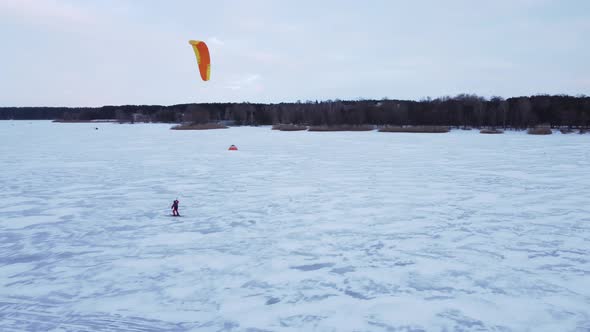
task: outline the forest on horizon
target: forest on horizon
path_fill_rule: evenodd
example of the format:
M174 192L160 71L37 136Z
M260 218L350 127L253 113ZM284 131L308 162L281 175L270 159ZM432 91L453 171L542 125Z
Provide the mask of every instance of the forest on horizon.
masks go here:
M261 103L192 103L167 106L157 105L132 105L89 107L0 107L0 120L48 120L83 121L115 119L121 122L207 123L214 122L226 122L238 125L259 125L290 124L323 126L350 125L409 126L427 125L461 127L490 127L524 129L542 125L554 127L568 127L585 128L590 127L590 96L540 95L507 98L493 97L488 99L476 95L462 94L453 97L427 98L418 101L389 99L375 100L335 100L269 104Z

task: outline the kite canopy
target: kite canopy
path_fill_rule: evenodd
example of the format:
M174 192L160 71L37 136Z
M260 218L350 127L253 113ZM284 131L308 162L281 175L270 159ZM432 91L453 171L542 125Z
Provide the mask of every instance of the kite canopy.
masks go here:
M189 43L192 47L194 51L195 55L197 59L199 71L203 81L208 81L210 78L210 56L208 48L206 44L202 41L190 40Z

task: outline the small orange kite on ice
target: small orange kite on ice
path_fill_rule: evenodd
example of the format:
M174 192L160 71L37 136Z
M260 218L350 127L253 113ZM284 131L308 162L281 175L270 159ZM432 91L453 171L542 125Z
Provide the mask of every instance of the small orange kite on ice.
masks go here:
M210 78L210 56L209 51L207 45L203 41L189 40L189 44L191 45L193 49L198 62L198 66L201 77L203 81L208 81Z

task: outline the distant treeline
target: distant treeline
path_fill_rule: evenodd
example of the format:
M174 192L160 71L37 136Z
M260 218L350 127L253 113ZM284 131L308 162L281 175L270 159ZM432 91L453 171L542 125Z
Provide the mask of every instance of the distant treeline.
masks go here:
M414 125L435 125L461 127L499 127L520 129L541 125L577 127L590 127L590 97L585 96L549 95L539 95L528 97L517 97L505 99L498 97L487 99L474 95L459 95L454 97L430 98L418 101L402 100L363 100L347 101L337 100L271 104L249 103L215 103L181 104L169 106L149 105L136 105L106 106L94 108L40 107L8 107L0 108L0 119L31 120L44 119L72 121L84 121L106 119L116 119L122 122L165 122L174 123L181 122L202 123L226 121L238 125L300 124L317 126L322 125L391 125L395 126Z

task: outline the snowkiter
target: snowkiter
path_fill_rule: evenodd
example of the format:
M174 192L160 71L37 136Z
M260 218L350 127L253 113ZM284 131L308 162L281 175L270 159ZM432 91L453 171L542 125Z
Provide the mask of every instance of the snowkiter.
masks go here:
M172 211L172 215L175 216L180 216L178 210L179 202L176 198L176 200L174 200L172 206L171 205Z

